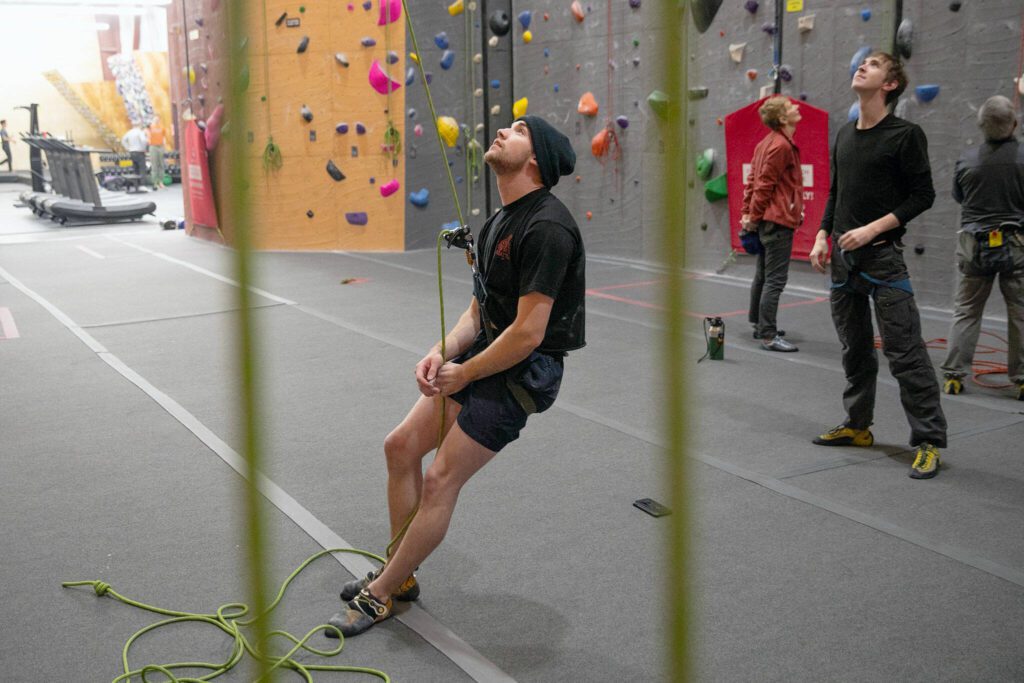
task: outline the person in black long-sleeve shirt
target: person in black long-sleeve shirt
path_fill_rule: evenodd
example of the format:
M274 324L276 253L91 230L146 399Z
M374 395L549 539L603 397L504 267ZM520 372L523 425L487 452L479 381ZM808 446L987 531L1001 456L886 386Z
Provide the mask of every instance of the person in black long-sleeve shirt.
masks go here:
M921 334L920 319L904 259L901 240L908 222L932 206L934 196L925 135L919 126L892 115L887 109L905 89L908 81L899 60L884 52L870 54L856 71L851 86L859 98L859 117L839 130L832 153L830 197L809 260L819 272L824 272L831 236L838 250L832 260L831 312L842 347L842 359L847 381L842 400L848 417L842 424L813 440L816 444L834 446L871 446L874 440L869 428L873 420L878 365L869 301L873 301L883 348L892 373L899 383L901 402L911 428L910 445L917 450L909 475L916 479L933 478L940 468L939 449L946 447L946 421L940 405L940 388Z

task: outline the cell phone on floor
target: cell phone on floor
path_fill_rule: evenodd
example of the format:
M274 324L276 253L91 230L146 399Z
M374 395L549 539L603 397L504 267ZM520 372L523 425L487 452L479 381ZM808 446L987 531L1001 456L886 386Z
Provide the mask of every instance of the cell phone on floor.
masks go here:
M665 506L650 498L643 498L638 500L634 501L633 505L639 509L655 517L667 516L667 515L671 514L671 510Z

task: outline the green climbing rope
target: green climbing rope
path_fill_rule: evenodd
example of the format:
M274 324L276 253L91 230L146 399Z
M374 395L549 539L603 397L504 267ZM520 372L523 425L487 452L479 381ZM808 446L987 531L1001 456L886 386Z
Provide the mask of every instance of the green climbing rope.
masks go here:
M268 666L258 681L265 680L267 675L278 669L288 669L297 673L307 681L312 682L311 671L350 672L368 674L389 682L390 678L383 671L365 667L299 662L293 657L301 650L325 658L337 656L344 648L344 638L336 627L326 624L317 625L300 638L281 630L268 632L268 638L278 638L291 642L291 647L285 654L275 655L264 651L268 643L251 642L242 630L278 607L283 600L287 588L302 571L319 558L336 553L349 553L361 555L384 564L384 559L370 552L349 548L335 548L318 552L308 558L282 583L276 596L263 613L244 619L250 612L249 606L243 603L227 603L219 607L212 613L194 613L167 609L146 604L124 596L103 581L71 581L62 583L63 587L91 586L98 597L107 596L133 607L165 616L169 618L144 627L130 637L122 649L122 674L113 679L112 683L129 682L134 676L146 681L147 674L160 673L167 677L166 683L192 683L211 680L231 670L247 655ZM134 643L144 635L165 626L186 622L196 622L210 625L222 631L231 638L231 652L223 663L196 662L181 662L143 665L135 668L130 664L130 651ZM309 640L319 632L333 632L341 640L336 648L324 650L309 646ZM184 669L202 669L210 672L200 677L182 677L173 673Z

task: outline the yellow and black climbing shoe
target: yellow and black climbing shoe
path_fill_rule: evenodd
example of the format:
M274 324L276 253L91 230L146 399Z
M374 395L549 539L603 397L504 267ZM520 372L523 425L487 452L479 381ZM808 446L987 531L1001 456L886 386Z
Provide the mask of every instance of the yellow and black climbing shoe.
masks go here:
M354 598L379 576L383 567L369 573L363 578L350 581L344 584L340 593L341 599L346 602ZM401 585L397 593L392 596L396 601L407 602L414 601L419 597L420 589L415 574L408 577Z
M936 476L941 465L938 449L930 444L926 443L922 443L917 448L914 461L909 474L910 477L916 479L927 479Z
M944 376L943 389L943 393L951 395L959 395L963 390L962 378L947 372Z
M842 424L813 439L813 444L828 446L846 446L869 447L874 443L873 436L869 429L856 429Z
M1024 401L1024 382L1017 384L1017 395L1016 397L1018 401Z
M327 622L332 626L336 627L345 638L361 634L376 624L390 617L392 613L392 602L390 598L383 602L375 598L368 590L364 589L355 598L350 601L344 610L331 617ZM332 630L326 630L324 634L330 637L337 637Z

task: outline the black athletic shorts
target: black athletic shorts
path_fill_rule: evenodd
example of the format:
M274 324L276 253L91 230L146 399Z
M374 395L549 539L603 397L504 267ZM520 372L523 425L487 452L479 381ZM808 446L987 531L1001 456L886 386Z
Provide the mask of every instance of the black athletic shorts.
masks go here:
M473 382L449 397L462 406L457 421L460 427L469 437L491 451L498 452L505 446L518 438L520 431L527 421L528 413L513 394L508 382L513 381L522 386L533 400L537 412L543 412L553 404L558 393L563 373L563 358L535 351L525 360L505 371ZM483 350L484 346L475 344L467 353L452 359L452 362L462 363Z

